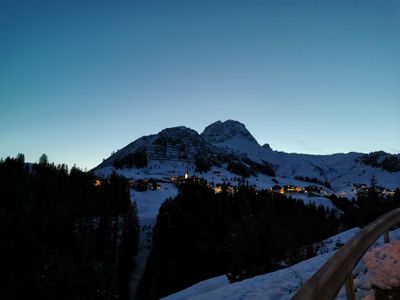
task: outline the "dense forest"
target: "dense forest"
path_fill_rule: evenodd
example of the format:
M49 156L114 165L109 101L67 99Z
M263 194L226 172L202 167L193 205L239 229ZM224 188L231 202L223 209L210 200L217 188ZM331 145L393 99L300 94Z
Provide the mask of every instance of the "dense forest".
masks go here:
M46 155L42 155L38 164L25 164L23 155L19 154L16 158L8 158L0 162L0 222L2 255L0 259L0 273L2 278L2 287L0 291L0 299L128 299L131 276L135 266L134 257L137 251L139 230L135 204L131 204L127 182L124 178L113 175L107 180L99 180L90 173L81 171L74 166L69 172L66 165L55 165L49 163Z
M368 154L365 154L361 159L362 162L367 165L377 168L381 168L389 172L396 172L400 171L400 157L399 155L391 154L386 153L382 151L378 151L376 152L372 152Z
M216 193L205 185L191 182L183 185L177 198L167 200L161 207L153 237L153 246L148 262L147 268L139 289L140 299L156 299L182 289L197 282L217 275L226 274L232 282L278 269L283 264L291 263L313 256L317 250L314 243L334 234L338 231L339 223L338 217L334 211L328 211L321 207L306 205L302 202L268 191L257 191L246 185L241 185L236 193L230 193L225 189L220 193ZM296 250L309 244L300 252Z
M341 197L339 197L333 194L328 197L336 207L343 212L340 221L344 229L356 227L362 227L373 221L380 216L396 208L400 207L400 189L396 189L393 194L386 194L382 193L382 189L378 186L375 176L373 176L367 191L358 192L356 197L351 200Z

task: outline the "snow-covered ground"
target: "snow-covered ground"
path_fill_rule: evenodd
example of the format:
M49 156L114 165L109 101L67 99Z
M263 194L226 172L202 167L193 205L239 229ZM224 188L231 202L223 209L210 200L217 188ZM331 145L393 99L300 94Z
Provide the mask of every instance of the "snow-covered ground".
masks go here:
M345 243L359 231L357 227L325 240L325 247L320 251L319 255L299 263L290 267L231 284L224 275L209 279L196 284L184 290L163 298L165 300L183 300L187 299L200 300L214 300L229 299L254 300L261 299L286 300L291 298L300 286L318 270L336 251L340 245ZM383 244L383 238L378 239L362 259L353 271L354 280L356 289L357 299L374 299L374 293L371 286L377 286L383 289L400 285L400 229L389 232L393 242L389 244ZM338 295L337 299L346 299L344 288L342 288Z
M132 279L130 285L130 289L131 299L135 299L139 284L145 270L148 257L150 253L151 246L152 240L152 228L147 226L142 226L140 232L138 250L137 256L135 258L137 265L135 271L132 275Z
M364 281L360 280L367 289L373 284L382 289L389 289L393 286L400 286L400 241L396 240L391 243L385 244L372 249L365 256L364 262L366 273L361 273L360 279L365 279Z
M150 190L139 192L133 189L130 190L131 196L131 200L136 203L140 225L142 226L146 225L151 226L155 225L155 223L158 213L159 209L162 204L166 199L176 197L178 193L178 189L174 184L168 183L160 183L160 190Z
M318 208L318 206L322 206L329 209L334 209L340 212L341 212L332 202L331 200L325 197L319 196L309 196L306 194L298 193L294 193L296 194L288 195L292 197L292 198L301 200L306 204L315 204Z
M400 229L398 229L390 232L391 243L385 244L384 245L382 236L365 255L353 272L355 286L357 290L357 294L360 298L365 297L365 299L374 299L374 292L371 288L375 286L381 289L385 290L400 286Z
M142 192L138 192L132 189L130 190L131 196L131 201L136 202L139 221L141 229L139 239L139 246L138 253L136 257L137 267L132 277L130 288L132 297L134 298L141 278L145 270L148 256L150 252L152 240L152 229L155 224L159 209L162 203L169 198L174 197L178 194L178 190L175 185L168 183L160 183L160 190L149 190Z

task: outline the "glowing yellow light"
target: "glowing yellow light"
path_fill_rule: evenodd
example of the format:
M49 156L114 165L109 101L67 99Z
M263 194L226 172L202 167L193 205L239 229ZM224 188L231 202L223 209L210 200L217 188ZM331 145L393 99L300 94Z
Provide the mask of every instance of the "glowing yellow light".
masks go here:
M218 186L214 187L214 189L215 193L219 193L222 192L222 188L219 186Z

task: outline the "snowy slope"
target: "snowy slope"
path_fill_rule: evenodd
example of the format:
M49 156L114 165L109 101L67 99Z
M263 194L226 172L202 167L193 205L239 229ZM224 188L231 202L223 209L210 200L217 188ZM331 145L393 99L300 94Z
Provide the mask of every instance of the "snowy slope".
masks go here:
M187 299L198 300L216 300L227 299L256 300L260 299L287 300L293 296L302 283L306 281L336 252L338 243L345 243L359 231L357 227L325 240L326 247L320 254L314 257L287 268L255 277L232 284L229 283L225 276L221 276L209 279L196 284L184 290L163 298L165 300L183 300ZM390 236L393 241L391 244L383 244L383 238L378 239L362 259L353 271L355 286L357 293L357 299L363 299L364 297L372 297L367 299L376 299L371 296L374 292L370 289L373 285L383 288L389 288L400 285L400 228L390 232ZM347 299L343 287L336 299Z
M340 191L350 191L353 183L369 183L372 176L375 175L378 179L378 184L393 189L400 186L400 172L390 173L380 168L374 168L359 162L364 154L352 152L347 154L315 155L289 153L273 151L267 143L262 148L242 123L230 120L224 122L219 121L209 125L201 135L210 143L217 147L238 153L244 154L253 160L259 162L266 161L277 167L276 170L277 176L287 178L293 178L299 176L317 178L321 180L330 182L335 190Z
M132 189L131 190L131 197L132 201L136 202L139 220L141 225L146 225L151 226L155 225L156 220L160 206L166 199L176 197L178 193L176 186L172 184L162 183L159 190L149 190L142 192L138 192Z
M296 193L296 194L291 195L292 198L301 200L306 204L313 204L317 206L323 206L326 208L330 209L334 209L338 210L336 206L333 204L331 200L325 197L319 196L310 196L303 194Z
M179 193L175 185L161 182L159 190L149 190L142 192L138 192L132 189L130 191L132 201L136 203L137 207L139 221L141 230L140 231L138 252L136 259L137 266L132 278L130 286L131 294L135 296L141 278L145 270L148 257L150 252L152 240L152 229L155 224L159 209L161 205L166 199L174 197ZM128 174L124 174L129 176L129 171Z
M326 253L322 253L315 257L301 262L288 268L269 273L231 284L224 280L225 276L221 276L210 279L197 284L184 290L164 298L164 300L205 299L209 300L230 299L263 299L286 300L293 296L298 287L310 277L330 258L335 251L335 247L336 243L345 243L360 230L356 228L341 233L326 240Z

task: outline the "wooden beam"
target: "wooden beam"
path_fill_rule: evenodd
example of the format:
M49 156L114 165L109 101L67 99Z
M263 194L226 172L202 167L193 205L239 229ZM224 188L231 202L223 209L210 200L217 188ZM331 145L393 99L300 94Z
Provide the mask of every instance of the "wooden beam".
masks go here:
M292 298L292 300L330 300L335 297L352 271L364 254L377 239L395 225L400 222L400 208L398 208L380 217L362 229L333 255L297 292Z

